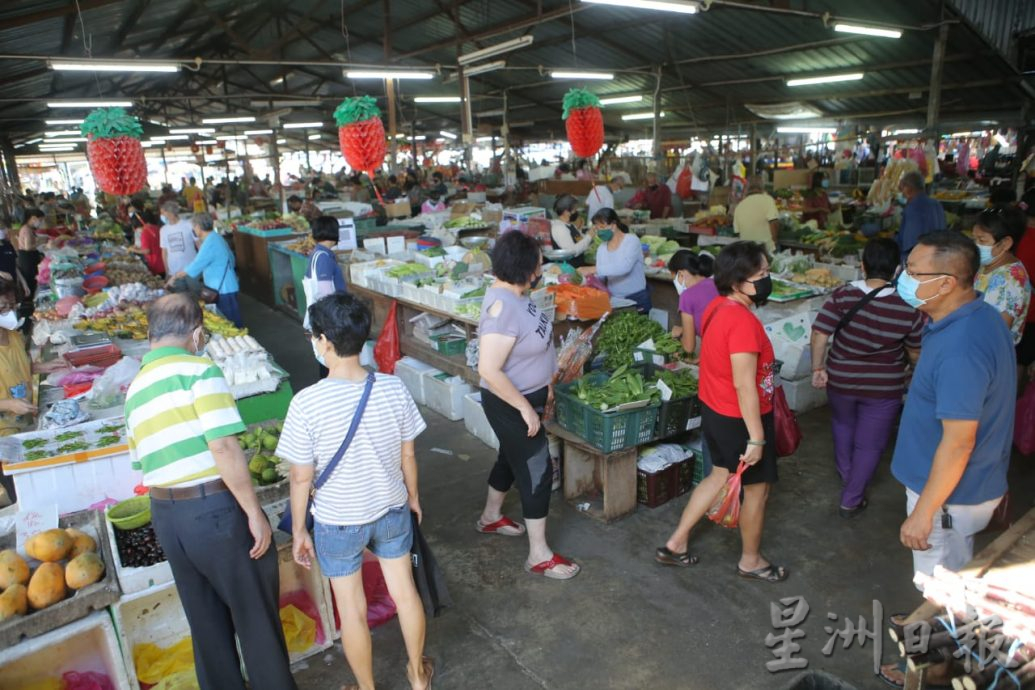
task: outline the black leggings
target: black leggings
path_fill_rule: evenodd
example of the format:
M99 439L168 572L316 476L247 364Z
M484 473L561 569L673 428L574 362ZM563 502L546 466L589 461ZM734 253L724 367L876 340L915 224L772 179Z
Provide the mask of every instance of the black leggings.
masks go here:
M488 481L490 487L505 493L517 482L524 519L539 519L547 517L551 492L553 475L545 429L541 428L534 437L528 437L528 428L519 411L486 389L481 388L482 404L488 420L501 444L497 461L491 470ZM548 388L544 387L525 396L534 409L541 411L547 400Z

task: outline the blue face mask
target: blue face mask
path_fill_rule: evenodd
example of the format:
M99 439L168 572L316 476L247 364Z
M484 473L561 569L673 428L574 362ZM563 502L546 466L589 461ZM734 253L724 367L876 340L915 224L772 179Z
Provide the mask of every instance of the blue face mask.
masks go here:
M829 186L829 180L825 179L824 178L821 182L821 187L825 189L830 187Z
M160 217L162 224L168 224L169 222L167 218L163 213Z
M994 245L984 246L986 245L977 245L979 253L980 265L986 266L994 262L998 257L994 256L993 253Z
M908 199L907 198L904 194L900 193L899 193L896 198L898 202L900 205L904 206L908 203Z
M918 287L927 283L939 280L946 276L937 276L924 281L919 281L904 271L898 277L896 284L896 290L898 294L907 304L916 309L930 301L938 297L940 292L926 299L920 298L916 295Z
M322 366L327 367L326 363L325 358L317 349L317 344L318 340L315 338L311 338L311 343L314 356L318 363Z
M597 234L601 241L606 242L610 241L613 236L613 231L610 229L600 229Z

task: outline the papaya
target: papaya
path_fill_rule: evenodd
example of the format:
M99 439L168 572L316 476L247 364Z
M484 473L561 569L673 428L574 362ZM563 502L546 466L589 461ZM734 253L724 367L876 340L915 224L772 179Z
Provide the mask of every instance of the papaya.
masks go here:
M86 552L70 560L65 569L65 582L70 589L77 590L81 589L100 580L104 573L105 567L102 559L96 553Z
M29 567L25 560L15 551L11 549L0 551L0 591L6 590L14 584L25 585L29 580L30 572Z
M96 541L89 535L75 528L66 528L66 533L73 541L73 545L67 556L69 559L73 559L82 554L89 552L96 552L97 548Z
M67 592L63 568L59 563L49 562L44 562L36 570L30 579L27 591L28 602L34 610L40 610L55 604L65 598Z
M26 553L32 558L45 562L56 562L65 559L73 547L73 540L65 530L56 528L37 533L29 538L25 544Z
M0 622L17 615L26 615L28 610L27 593L26 587L22 584L14 584L5 589L0 596Z

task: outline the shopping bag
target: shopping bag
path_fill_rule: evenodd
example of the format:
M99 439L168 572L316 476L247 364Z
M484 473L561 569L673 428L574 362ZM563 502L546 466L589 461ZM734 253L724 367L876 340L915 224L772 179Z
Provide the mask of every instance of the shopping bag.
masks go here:
M363 552L362 575L363 585L367 606L367 625L372 629L390 621L396 614L397 608L388 591L387 584L379 561L370 552Z
M1029 455L1035 452L1035 379L1027 385L1023 394L1016 404L1015 413L1014 444L1020 453Z
M411 548L411 558L415 583L422 600L427 616L436 617L442 613L443 609L453 605L446 584L444 574L439 567L420 529L416 514L411 512L411 517L413 528L413 540Z
M776 434L776 451L777 457L786 457L794 454L802 442L802 433L795 415L789 406L782 386L777 386L774 391L773 399L774 411L774 422Z
M402 357L400 346L397 318L397 302L393 300L383 327L374 349L374 357L378 367L378 371L389 374L394 374L395 363Z
M723 487L714 503L707 513L708 518L721 526L729 528L736 528L739 523L739 517L741 502L741 493L742 475L749 466L745 462L741 461L736 472L732 473Z
M163 648L151 642L144 642L133 647L132 654L137 677L141 684L156 685L165 678L181 672L193 671L195 665L192 638L188 635L169 647Z
M693 174L689 167L684 167L680 173L676 185L676 194L682 199L687 199L691 197L692 193L692 180Z
M316 643L317 631L316 621L292 603L281 607L279 611L279 616L283 630L287 648L290 653L301 653L307 651Z

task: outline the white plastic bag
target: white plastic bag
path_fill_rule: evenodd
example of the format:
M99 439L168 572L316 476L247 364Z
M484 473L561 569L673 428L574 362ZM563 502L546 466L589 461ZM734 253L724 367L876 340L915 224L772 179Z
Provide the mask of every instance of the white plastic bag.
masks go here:
M95 381L88 396L89 406L95 409L105 409L124 403L126 390L140 370L141 362L134 357L124 357L107 369L104 374Z

